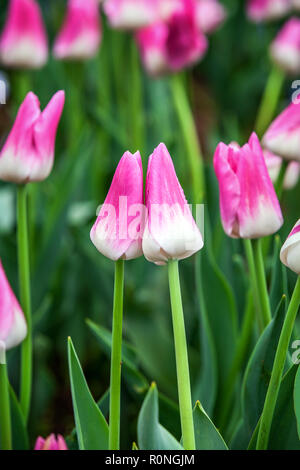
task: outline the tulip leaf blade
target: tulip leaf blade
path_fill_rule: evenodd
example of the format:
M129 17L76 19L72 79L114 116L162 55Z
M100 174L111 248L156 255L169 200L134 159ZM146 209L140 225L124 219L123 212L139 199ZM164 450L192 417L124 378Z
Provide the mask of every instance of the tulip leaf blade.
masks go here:
M297 425L299 438L300 440L300 366L298 366L298 368L295 380L294 391L294 404L296 417L297 421Z
M194 426L195 434L196 446L196 450L229 450L224 440L219 432L201 405L199 401L197 401L193 411Z
M79 447L80 450L108 450L108 425L104 417L92 396L89 389L73 344L71 338L68 339L68 354L71 389L76 428Z
M14 391L10 385L9 389L10 401L11 416L12 430L12 434L13 450L29 450L29 441L25 423L20 405L18 401Z
M141 408L138 419L138 445L140 450L183 450L183 448L180 444L159 422L158 390L155 383L152 383L148 391Z

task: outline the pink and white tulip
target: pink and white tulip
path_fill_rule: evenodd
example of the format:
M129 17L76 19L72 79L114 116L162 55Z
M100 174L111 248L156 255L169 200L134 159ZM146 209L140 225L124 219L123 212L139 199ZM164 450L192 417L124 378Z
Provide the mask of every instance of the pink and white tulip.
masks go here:
M153 75L158 75L164 72L175 72L185 67L192 65L202 58L206 51L208 46L207 40L203 33L199 30L196 20L196 3L192 0L182 0L179 6L171 15L167 21L158 22L146 28L140 29L136 36L137 41L146 70Z
M263 152L267 168L272 182L275 184L279 176L282 163L282 158L272 153L267 150ZM291 161L287 167L284 178L283 187L287 190L293 189L297 184L299 180L300 172L300 163L295 161Z
M0 39L0 58L2 63L9 67L40 68L47 62L48 54L48 46L46 33L38 3L34 0L10 0L8 14L2 35Z
M52 434L45 439L41 437L38 437L35 444L34 450L64 450L68 450L68 448L64 439L61 435L58 434L57 437L53 434Z
M226 17L226 11L223 5L217 0L197 0L196 13L197 23L201 31L206 34L212 33L214 31L225 21Z
M273 121L262 139L262 143L264 147L275 154L287 159L292 160L300 161L300 104L292 103Z
M300 219L299 219L289 235L282 248L280 254L280 258L283 264L293 271L300 275Z
M248 0L247 5L247 12L248 16L252 21L257 22L261 22L276 19L281 17L288 13L291 9L292 5L292 0Z
M200 250L203 246L203 241L200 231L195 222L181 186L178 180L170 154L164 144L160 144L149 158L145 195L146 199L147 217L143 240L143 251L147 260L153 262L158 265L165 265L169 259L181 260L188 257Z
M99 47L102 36L98 0L69 0L68 4L66 17L61 29L55 41L53 52L54 56L58 59L78 60L91 58L96 55Z
M110 24L113 28L122 29L138 29L152 24L160 18L161 9L161 4L160 0L105 0L103 6L105 13L107 16ZM165 0L168 2L171 0Z
M139 152L132 154L129 152L125 152L118 165L110 188L104 203L101 208L99 214L90 234L93 243L100 253L114 261L121 259L127 260L136 258L142 255L142 240L145 214L143 202L143 175L141 157Z
M283 219L278 199L268 173L261 147L257 136L253 133L247 144L240 148L235 145L227 145L220 143L217 148L214 157L214 167L219 183L221 217L224 230L230 237L237 238L255 239L275 233L283 225Z
M300 19L293 17L287 21L273 42L271 46L271 55L273 59L282 69L288 73L295 74L300 73Z
M54 159L55 142L57 129L64 105L65 95L63 91L58 91L52 98L44 110L41 112L38 98L34 93L29 92L20 107L14 124L0 153L0 179L16 183L24 183L43 180L48 177L53 167Z
M0 341L4 344L6 351L20 344L25 338L27 334L27 326L23 312L12 290L8 281L0 259Z

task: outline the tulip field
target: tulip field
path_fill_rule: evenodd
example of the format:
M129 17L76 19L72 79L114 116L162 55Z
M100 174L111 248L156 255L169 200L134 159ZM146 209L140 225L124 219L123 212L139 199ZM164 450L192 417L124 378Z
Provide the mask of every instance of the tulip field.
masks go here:
M2 0L0 7L0 450L102 450L106 464L144 465L151 450L151 463L160 464L166 450L172 464L196 463L199 450L300 450L300 203L300 1L294 0Z

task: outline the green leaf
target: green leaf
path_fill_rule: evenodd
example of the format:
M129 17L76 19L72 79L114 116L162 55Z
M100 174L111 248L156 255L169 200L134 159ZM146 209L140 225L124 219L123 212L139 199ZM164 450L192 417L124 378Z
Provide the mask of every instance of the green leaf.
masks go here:
M159 422L158 391L155 383L152 383L141 408L138 419L138 439L139 449L144 450L183 450L183 448L180 444Z
M286 311L286 299L284 295L278 308L276 315L260 337L253 351L247 366L243 382L242 393L242 411L246 433L248 433L249 441L260 417L263 407L271 375L275 355Z
M29 450L29 444L27 432L26 427L23 416L20 406L13 389L11 387L9 388L10 400L11 418L12 430L12 434L13 450Z
M297 421L298 433L300 439L300 367L298 367L298 368L295 381L294 392L294 404Z
M129 344L124 341L122 343L122 364L124 367L124 376L127 380L138 393L143 393L148 387L148 382L146 378L141 374L135 364L137 360L134 348ZM104 352L110 357L112 341L112 335L110 331L98 325L91 320L87 319L87 324L94 334L102 346Z
M68 352L69 368L73 405L77 435L80 450L108 450L108 425L99 408L95 402L90 392L72 342L70 337L68 343Z
M195 431L196 449L199 450L229 450L225 442L215 426L208 416L205 411L202 407L198 400L193 411L194 427Z
M280 302L282 295L287 295L288 291L287 286L287 278L286 267L281 263L279 254L282 244L279 235L276 235L275 238L274 249L274 253L272 259L271 287L270 290L270 301L271 309L272 313L275 312L277 307Z

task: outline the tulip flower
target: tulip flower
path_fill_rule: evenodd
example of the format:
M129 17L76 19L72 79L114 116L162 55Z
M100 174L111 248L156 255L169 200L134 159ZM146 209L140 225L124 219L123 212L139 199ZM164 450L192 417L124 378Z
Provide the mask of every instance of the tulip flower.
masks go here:
M283 16L289 12L292 5L290 0L248 0L247 5L247 12L248 16L251 20L255 22L259 22L271 20L279 18Z
M45 439L41 437L38 437L35 444L34 450L68 450L68 448L64 439L61 435L58 434L57 437L53 434L52 434Z
M20 306L10 286L4 271L2 264L0 259L0 340L4 343L6 351L20 344L25 338L27 334L27 327L24 315Z
M160 4L160 0L105 0L103 6L105 13L107 16L110 24L113 28L122 29L137 29L149 25L157 20L160 15ZM165 0L168 2L171 0Z
M91 231L91 240L98 250L101 253L112 260L126 259L127 260L136 258L142 255L143 216L144 218L143 201L143 175L141 157L139 152L133 154L126 152L121 159L117 168L109 191L95 223Z
M0 58L3 64L10 67L41 68L46 63L48 55L48 49L47 38L39 6L36 0L10 0L8 14L4 29L0 39Z
M263 152L268 171L272 182L275 183L278 179L282 165L282 158L272 153L267 150ZM297 184L299 179L300 171L300 163L295 161L291 161L288 165L285 174L283 184L283 188L287 190L293 189Z
M280 253L280 258L282 263L290 269L299 275L300 275L300 218L293 228L283 246Z
M7 181L18 183L26 183L32 181L41 181L48 177L53 167L55 142L57 128L63 109L65 96L63 91L58 91L52 98L44 110L41 113L39 101L36 95L31 92L29 92L20 107L14 124L0 153L0 179Z
M160 144L154 151L149 159L146 184L146 194L147 220L143 240L143 252L148 261L153 262L158 265L166 264L168 260L178 260L186 258L192 255L198 251L203 247L203 242L201 234L194 220L184 194L177 177L170 154L164 144Z
M292 160L300 161L300 105L295 103L291 103L273 122L270 126L262 139L262 143L264 147L275 154L287 159Z
M248 143L239 149L233 146L220 143L216 150L214 158L214 167L219 182L220 194L220 203L222 223L225 231L230 237L239 238L253 239L273 234L281 227L283 220L279 203L265 163L263 153L257 135L253 133Z
M273 59L279 66L281 68L288 73L295 74L295 75L300 72L300 19L295 17L288 20L283 27L273 42L271 46L271 55Z
M201 59L206 51L208 46L207 39L199 29L196 20L196 3L192 0L182 0L178 7L172 13L166 22L157 22L147 28L140 29L136 36L137 40L145 67L150 74L157 75L167 71L174 72L191 65Z
M54 56L58 59L69 59L74 60L86 59L95 56L98 50L102 36L100 20L99 9L97 0L69 0L68 4L66 17L61 29L55 41L53 52Z
M223 5L218 2L218 0L197 0L196 13L197 23L201 31L206 34L212 33L214 31L223 23L226 17L226 11Z

